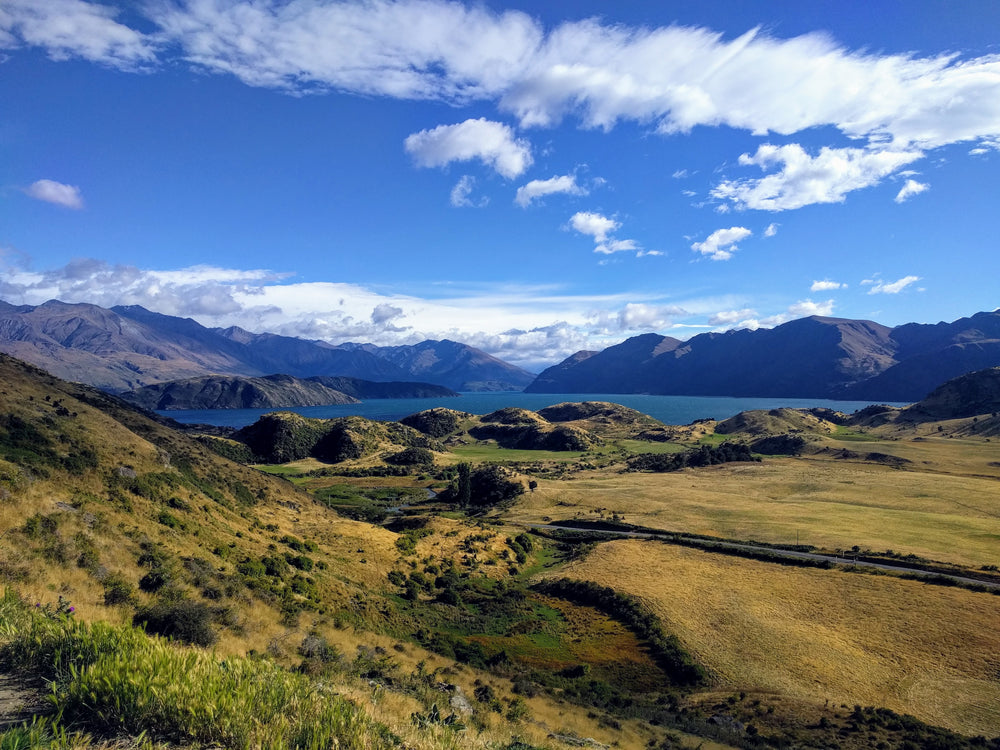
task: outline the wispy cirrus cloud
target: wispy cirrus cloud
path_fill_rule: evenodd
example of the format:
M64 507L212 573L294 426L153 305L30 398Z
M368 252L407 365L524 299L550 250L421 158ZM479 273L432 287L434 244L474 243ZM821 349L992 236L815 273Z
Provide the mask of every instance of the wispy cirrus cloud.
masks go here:
M861 282L862 285L871 287L868 291L868 295L881 294L897 294L921 279L920 277L913 275L907 275L895 281L891 282L882 281L877 279L866 279Z
M472 195L476 185L476 181L474 177L470 175L463 175L453 188L450 194L450 201L452 206L459 207L483 207L487 205L489 201L488 196L483 196L477 200L472 200Z
M62 183L48 179L39 179L23 191L29 196L35 199L78 210L83 208L84 204L81 192L79 187Z
M444 125L412 134L405 139L405 148L419 166L430 167L445 166L453 162L479 160L506 178L514 178L523 173L533 161L529 141L517 138L509 126L482 118L470 119L456 125Z
M848 191L877 183L889 171L933 148L966 141L979 153L1000 141L1000 56L889 54L850 50L821 32L781 39L758 27L734 38L700 26L634 27L591 19L561 23L550 28L528 14L440 0L370 0L364 3L270 0L218 2L175 1L137 4L131 21L107 4L82 0L7 0L0 9L0 47L37 46L59 59L80 58L125 69L182 63L213 74L234 76L248 85L269 87L297 94L328 91L454 103L497 102L498 111L513 115L523 127L550 127L571 117L585 127L609 130L626 121L642 123L665 135L687 132L698 126L735 128L761 137L769 133L787 135L828 127L867 146L808 158L784 151L781 176L771 180L723 182L720 198L748 208L783 211L812 202L841 201ZM797 164L821 172L815 189L794 178ZM749 162L757 164L766 156L758 152Z

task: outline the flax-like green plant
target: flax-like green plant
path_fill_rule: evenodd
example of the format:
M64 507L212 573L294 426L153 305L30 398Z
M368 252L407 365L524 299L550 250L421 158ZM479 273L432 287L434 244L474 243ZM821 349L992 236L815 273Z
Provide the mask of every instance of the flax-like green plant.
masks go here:
M272 662L245 658L221 659L205 651L182 647L129 626L117 627L102 623L86 624L69 618L53 620L31 611L15 596L7 593L0 601L0 636L5 642L0 653L7 664L51 680L50 701L61 720L94 732L150 735L171 742L208 744L228 748L261 748L318 750L337 746L373 750L398 746L390 732L367 717L358 707L301 674L289 672ZM54 724L39 728L39 733L59 728ZM49 746L37 744L12 744L17 747ZM24 742L11 736L11 743Z

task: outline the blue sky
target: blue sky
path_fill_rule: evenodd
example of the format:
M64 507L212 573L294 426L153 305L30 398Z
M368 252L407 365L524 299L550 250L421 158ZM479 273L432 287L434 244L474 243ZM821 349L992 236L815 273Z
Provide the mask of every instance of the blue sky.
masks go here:
M941 2L509 2L237 0L0 0L0 300L33 305L52 298L105 305L136 304L210 325L385 345L451 337L536 371L580 349L598 349L650 330L684 339L703 331L765 327L810 314L869 319L888 325L955 319L999 305L1000 255L995 227L1000 185L1000 5L993 0Z

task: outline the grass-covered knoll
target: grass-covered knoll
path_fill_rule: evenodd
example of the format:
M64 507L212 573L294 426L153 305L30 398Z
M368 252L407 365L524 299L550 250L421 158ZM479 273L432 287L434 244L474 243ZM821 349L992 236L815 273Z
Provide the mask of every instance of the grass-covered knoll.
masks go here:
M844 416L827 410L811 410L784 408L777 409L744 411L715 425L716 433L727 434L744 433L755 436L781 434L791 432L799 432L823 434L830 434L836 431L837 425L841 423Z
M996 655L1000 650L1000 597L885 577L777 566L660 544L622 541L601 545L584 560L570 564L561 574L607 586L641 599L720 680L725 688L763 696L773 695L813 703L810 713L831 715L841 704L883 707L970 735L1000 736L1000 680L996 668Z
M406 417L401 422L436 438L445 439L450 447L487 442L506 449L577 452L599 449L608 440L633 439L644 433L656 432L656 436L643 439L666 440L663 424L636 411L616 404L601 402L560 403L535 412L519 408L504 408L480 417L445 409L432 409Z

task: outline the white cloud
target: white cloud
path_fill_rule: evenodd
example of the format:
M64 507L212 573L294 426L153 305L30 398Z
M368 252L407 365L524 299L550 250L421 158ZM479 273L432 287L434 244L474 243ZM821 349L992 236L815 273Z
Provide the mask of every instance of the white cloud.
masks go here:
M814 204L842 202L848 192L875 185L901 167L922 157L921 152L850 148L822 148L817 156L812 157L798 143L779 146L763 143L753 155L745 153L738 158L742 166L757 166L766 171L776 166L781 167L778 172L759 178L724 180L712 190L712 197L729 202L734 208L776 211L795 209Z
M776 223L770 223L765 229L763 233L764 237L772 237L776 235L778 230L779 225Z
M0 250L0 298L13 304L39 305L50 299L105 306L139 305L164 314L192 318L209 327L237 326L250 330L332 342L359 341L382 345L412 344L430 338L459 340L529 369L552 364L581 349L600 349L619 342L625 332L670 326L676 319L718 308L719 299L664 302L658 295L635 293L572 295L557 286L521 286L499 283L468 285L451 284L444 288L447 294L434 297L409 295L403 291L379 291L346 282L294 282L293 274L263 269L239 269L199 266L170 270L154 270L82 259L49 271L29 271L30 259Z
M912 284L920 280L918 276L909 275L892 282L886 282L867 279L861 282L864 285L872 285L867 294L897 294Z
M716 327L722 326L729 327L752 327L744 324L752 322L756 324L755 318L759 314L751 308L744 308L738 310L720 311L710 316L708 320L709 324Z
M598 213L590 212L577 212L570 219L570 226L579 233L592 236L595 242L599 245L605 242L610 234L620 228L620 223Z
M846 289L848 285L846 283L842 283L829 280L821 280L823 281L814 280L809 290L814 292L819 291L829 291L833 290Z
M515 198L515 203L522 207L527 207L535 199L554 194L587 195L589 191L577 184L575 175L564 175L552 177L546 180L533 180L518 189Z
M738 227L734 226L727 229L720 229L713 232L702 242L696 242L691 245L692 250L696 251L715 260L727 260L731 258L733 253L738 250L737 243L752 235L752 231L744 227Z
M896 203L901 203L916 195L917 195L929 189L929 185L925 183L921 183L913 179L908 179L904 185L900 190L894 199Z
M16 47L19 39L23 44L45 48L53 60L65 60L77 57L126 70L142 68L155 61L156 46L151 37L116 21L120 11L106 5L76 0L5 0L0 10L0 47Z
M594 252L599 254L610 255L621 252L635 252L637 257L662 255L659 251L643 249L639 243L632 239L619 239L612 236L621 226L619 222L596 212L577 212L570 218L568 226L579 233L591 236L595 243Z
M413 156L418 165L426 167L445 166L454 161L466 161L478 159L508 179L516 177L523 173L533 161L528 141L517 139L509 126L482 118L470 119L456 125L444 125L412 134L405 139L405 150Z
M489 200L485 195L478 201L472 201L471 195L475 187L476 182L475 178L469 175L463 175L453 188L450 194L450 203L456 207L482 207L488 204Z
M641 251L641 249L635 240L627 239L621 240L610 239L596 244L594 252L605 254L612 254L625 251Z
M607 334L662 330L672 326L676 318L689 315L688 311L678 305L654 305L642 303L630 303L617 310L602 311L592 314L591 323L601 332Z
M33 198L74 209L82 209L84 204L79 187L61 183L47 179L42 179L35 182L26 189L25 193Z
M756 27L733 39L710 29L680 26L634 27L588 19L545 28L540 21L518 11L495 12L485 7L441 0L374 0L347 2L289 0L152 2L135 5L158 30L151 36L119 23L107 5L81 0L6 0L0 12L0 43L38 45L57 57L76 56L118 66L145 64L157 53L164 64L180 59L201 70L235 76L247 84L301 92L332 90L405 99L494 102L520 119L522 126L550 126L571 115L588 127L610 129L623 120L652 125L663 134L686 132L697 126L724 126L757 134L790 134L831 126L845 136L911 153L961 141L981 143L1000 138L1000 56L884 54L848 50L823 33L780 39Z
M816 302L809 299L797 302L788 308L788 313L794 317L820 316L825 317L831 316L834 308L834 302L832 299L821 302Z

